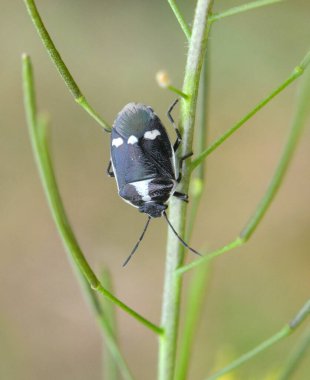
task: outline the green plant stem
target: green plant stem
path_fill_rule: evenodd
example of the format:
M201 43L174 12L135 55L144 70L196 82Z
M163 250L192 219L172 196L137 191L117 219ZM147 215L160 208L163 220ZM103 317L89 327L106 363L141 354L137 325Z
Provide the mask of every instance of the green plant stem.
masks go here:
M247 242L254 232L270 206L282 183L297 146L301 132L309 115L310 89L310 78L306 78L301 92L298 101L290 132L281 157L276 168L275 172L265 193L252 216L238 237L229 244L210 253L205 256L177 269L176 273L180 275L197 266L235 248Z
M283 151L282 156L275 171L274 175L265 194L262 199L256 211L247 224L239 236L243 241L247 241L251 236L264 216L274 198L277 193L286 173L295 151L303 128L306 124L306 120L309 114L310 88L310 82L309 78L306 78L305 84L302 92L298 100L299 100L288 139Z
M126 362L120 350L119 345L116 338L115 331L112 324L108 314L103 309L97 297L97 295L90 287L88 282L81 272L76 271L88 303L93 311L96 318L101 329L104 341L106 342L106 346L109 353L109 360L106 365L109 369L113 365L118 374L117 365L120 372L125 380L132 380L134 379ZM118 378L110 376L112 377L103 377L111 380L115 380ZM108 303L111 305L113 303Z
M29 132L34 154L40 174L41 179L55 223L69 257L74 267L84 275L92 289L96 290L134 318L147 327L158 334L164 333L161 328L155 325L143 317L125 304L103 287L88 263L76 239L64 209L54 173L48 149L44 131L37 128L37 118L32 67L29 56L24 55L22 60L23 66L24 99Z
M219 248L216 250L208 253L203 257L192 262L177 269L176 272L177 275L181 275L192 269L196 268L200 265L210 261L219 256L236 248L240 246L244 243L243 240L238 237L236 239L224 246Z
M175 276L175 270L182 265L184 257L184 249L171 231L169 231L167 245L167 254L162 315L162 323L165 333L160 339L159 360L159 380L171 380L174 378L175 368L176 348L180 309L180 300L182 281L181 276ZM183 138L183 140L179 154L184 155L192 150L192 146L196 107L200 75L203 58L205 53L209 29L207 20L212 7L213 1L209 0L198 0L196 8L193 26L192 35L190 42L185 72L185 76L182 91L190 96L187 100L181 99L181 108L180 127ZM170 218L177 231L183 236L185 231L186 209L184 202L175 202L173 199L170 203ZM188 165L185 161L181 191L187 192L189 184L189 174Z
M114 338L118 345L119 345L117 324L116 319L116 311L113 303L109 302L105 298L101 297L101 307L105 315L113 333ZM117 363L112 356L108 346L106 345L105 353L103 362L104 366L103 379L116 380L118 379L119 374L117 366ZM113 293L113 287L111 275L110 271L106 267L102 273L101 277L101 282L106 289Z
M128 366L120 350L114 331L113 331L111 322L108 317L108 313L104 312L98 299L97 295L90 286L89 283L81 271L78 270L74 267L77 277L82 289L87 302L90 307L93 311L97 321L101 329L102 335L106 343L106 345L114 365L118 366L122 375L125 380L133 380L133 376L132 376ZM38 127L37 128L39 136L40 142L41 140L45 145L47 141L47 136L46 136L48 124L46 118L39 115L37 122ZM112 303L107 301L111 308Z
M51 59L54 63L61 76L69 89L75 100L89 115L93 117L106 132L111 132L111 128L107 122L93 109L84 96L75 81L67 67L64 62L60 54L56 48L45 26L39 13L34 0L24 0L27 9L33 23L39 35L41 40L47 51Z
M207 119L209 98L208 94L209 88L209 68L208 49L207 51L202 70L200 91L198 99L199 100L198 109L199 118L197 127L197 131L195 139L195 151L199 155L205 148L207 140L207 129L208 131ZM187 230L186 241L190 241L191 236L203 192L205 184L205 167L206 161L204 160L195 172L190 185L191 207L188 226Z
M120 351L119 347L112 330L108 326L108 321L104 320L104 318L100 316L99 322L104 330L104 338L106 342L107 347L111 355L111 362L113 359L113 363L116 363L121 374L124 380L135 380L123 356ZM109 377L108 380L113 380L113 377ZM116 373L115 379L118 378ZM111 363L109 367L111 370Z
M167 89L175 93L180 96L184 99L188 99L188 95L182 92L182 91L175 87L171 85L169 85L168 84Z
M292 377L295 373L299 365L310 347L310 328L308 328L300 341L297 346L292 353L284 367L282 371L278 377L278 380L288 380L292 378Z
M191 31L189 27L179 9L175 1L173 0L168 0L168 2L172 9L187 39L188 40L190 40L191 36Z
M210 19L211 22L217 21L223 18L241 13L261 7L274 4L277 3L285 1L283 0L257 0L259 1L254 1L243 5L234 7L222 12L213 14Z
M204 302L206 298L207 288L210 277L210 267L209 263L200 266L191 282L187 294L186 313L184 325L182 332L182 338L180 346L180 352L178 360L177 373L176 379L180 380L184 380L188 379L188 373L190 361L192 359L193 345Z
M208 281L210 277L210 267L208 263L204 265L200 266L191 280L189 288L186 297L186 301L184 326L181 330L182 334L177 363L176 375L176 379L181 380L186 380L188 377L188 372L193 350L194 339L196 334L202 308L206 297ZM208 113L209 85L209 69L210 63L208 57L211 48L208 47L202 70L200 89L198 99L198 111L199 119L197 125L197 130L195 140L195 150L197 153L202 152L205 148L208 127L207 118ZM191 207L189 220L186 237L186 241L189 242L191 237L200 202L202 197L203 191L205 184L205 168L206 160L198 168L191 182L190 191L190 195ZM209 47L210 41L207 42Z
M290 323L286 325L277 333L250 351L240 357L224 368L217 372L211 376L206 378L206 380L213 380L217 379L227 373L239 367L252 358L269 348L276 343L292 334L302 323L310 314L310 300L308 300L301 310L300 310L296 316Z
M252 110L233 126L229 129L221 136L216 140L205 150L195 158L192 162L191 170L193 170L210 154L216 149L251 118L266 105L276 96L280 93L304 73L305 70L308 66L310 61L310 51L307 54L297 67L293 71L288 78L269 95L256 105Z
M210 77L210 62L209 58L210 52L210 48L208 48L204 62L201 77L201 81L199 109L199 114L200 116L198 126L197 135L196 150L198 154L202 153L205 149L207 142L208 125L209 105L209 99ZM204 182L205 176L205 160L204 163L197 169L195 178L199 178L200 180ZM208 47L210 43L208 40Z

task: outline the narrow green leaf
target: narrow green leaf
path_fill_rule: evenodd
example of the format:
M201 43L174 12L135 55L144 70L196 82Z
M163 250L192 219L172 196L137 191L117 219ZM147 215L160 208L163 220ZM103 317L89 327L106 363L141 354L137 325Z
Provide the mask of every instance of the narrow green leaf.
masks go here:
M104 374L103 379L113 380L117 380L119 374L117 366L118 363L115 361L109 349L108 344L104 353L103 361L104 369ZM101 298L101 304L103 311L105 314L115 340L118 345L118 331L116 317L116 313L115 308L113 303L109 302L104 298ZM101 281L104 287L113 293L113 287L111 275L110 271L106 267L103 271L101 278Z
M249 3L234 7L225 11L218 13L213 14L210 20L212 22L217 21L226 17L232 16L241 13L258 8L269 5L285 1L283 0L257 0L259 1L254 1Z
M108 124L90 105L82 93L62 58L49 34L45 26L39 13L34 0L24 0L27 10L40 38L48 53L51 59L54 63L57 69L70 91L77 103L81 105L88 114L93 117L106 132L110 132L111 128Z
M294 349L291 355L286 363L283 363L282 367L284 367L281 372L278 378L278 380L288 380L293 379L293 377L298 367L301 363L303 358L310 348L310 328L308 328L302 336L296 347Z
M168 2L176 17L188 41L189 40L190 40L191 35L191 31L183 16L174 0L168 0Z
M99 292L138 321L150 329L158 334L162 334L163 330L143 317L124 303L103 287L88 263L78 243L71 227L65 211L59 191L48 149L46 135L46 128L38 128L36 110L36 106L32 66L29 56L23 55L22 59L23 67L23 76L24 100L30 138L34 154L37 164L44 189L53 218L66 250L74 268L82 273L88 281L91 288Z

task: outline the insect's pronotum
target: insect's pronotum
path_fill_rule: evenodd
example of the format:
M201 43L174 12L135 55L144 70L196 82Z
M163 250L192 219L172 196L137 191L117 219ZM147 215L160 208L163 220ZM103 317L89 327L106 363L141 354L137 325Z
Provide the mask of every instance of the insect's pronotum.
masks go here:
M145 233L151 219L164 216L170 227L181 242L194 253L200 254L186 244L175 230L168 219L166 212L168 199L173 196L187 203L188 195L175 190L182 177L182 164L184 160L192 155L192 153L187 154L180 159L176 166L176 152L182 141L181 135L173 120L171 113L178 100L178 98L168 110L167 115L175 130L178 137L172 146L165 128L151 107L137 103L129 103L120 111L113 125L111 136L111 157L107 171L109 175L115 177L118 189L118 193L126 202L139 209L139 211L148 215L148 220L140 237L134 248L124 264L126 265L138 247Z

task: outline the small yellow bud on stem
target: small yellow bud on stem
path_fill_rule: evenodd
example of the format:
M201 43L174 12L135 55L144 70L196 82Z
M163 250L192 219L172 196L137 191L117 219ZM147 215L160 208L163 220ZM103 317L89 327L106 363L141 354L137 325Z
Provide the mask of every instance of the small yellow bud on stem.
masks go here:
M177 94L183 98L186 99L188 99L188 95L182 92L182 91L171 85L171 81L168 72L164 70L163 70L156 72L156 80L159 86L163 88L167 89Z

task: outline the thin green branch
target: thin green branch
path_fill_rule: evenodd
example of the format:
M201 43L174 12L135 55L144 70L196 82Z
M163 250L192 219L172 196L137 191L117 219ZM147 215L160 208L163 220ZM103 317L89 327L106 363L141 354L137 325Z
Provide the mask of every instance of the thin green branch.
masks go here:
M209 58L210 52L210 41L208 41L208 48L204 61L201 77L200 97L199 102L199 120L197 128L196 141L196 150L198 155L204 151L207 144L209 105L210 78L210 62ZM195 178L199 178L200 180L204 182L205 176L205 160L204 163L197 169Z
M303 306L289 324L289 325L292 330L297 328L298 327L309 317L310 313L310 298Z
M266 192L258 206L256 211L247 224L239 236L243 241L247 241L255 231L259 223L264 216L277 193L282 183L297 146L301 133L309 113L310 89L310 83L305 84L309 86L304 88L300 97L298 106L292 123L292 127L285 147L273 177Z
M292 377L295 373L303 358L310 348L310 328L308 328L302 336L301 340L300 340L295 348L292 353L279 376L278 375L278 380L287 380L292 379Z
M210 265L206 263L199 267L191 283L187 294L186 313L184 325L182 332L182 338L180 346L180 352L178 360L177 373L176 379L180 380L184 380L188 379L188 373L191 356L193 349L192 349L203 305L206 298L207 287L210 277Z
M168 0L168 2L172 9L188 41L190 40L191 36L191 31L188 25L180 11L175 1L173 0Z
M184 99L188 99L188 95L183 92L177 88L171 85L169 85L168 84L167 89L175 93L180 96Z
M34 154L39 170L41 179L55 223L69 257L73 264L74 268L83 274L92 288L100 293L138 321L150 329L158 334L162 334L163 330L146 319L121 301L106 289L102 285L88 263L76 239L64 209L54 173L47 145L45 130L38 128L35 97L32 67L30 59L27 55L23 55L22 64L23 62L23 69L24 99L29 132Z
M218 13L214 13L211 17L210 22L214 22L224 18L248 11L251 10L261 7L274 4L277 3L285 1L283 0L257 0L259 1L254 1L243 5L234 7L225 11Z
M54 63L61 76L65 82L75 100L89 115L93 117L106 132L111 132L111 128L107 122L93 109L84 96L78 86L64 62L61 56L51 38L45 26L39 13L34 0L24 0L27 9L33 23L39 35L41 40L47 51L51 59Z
M110 350L107 341L106 343L106 348L104 354L103 366L104 364L103 372L103 379L116 380L119 378L118 363L114 358ZM100 305L111 329L115 341L119 346L118 339L118 331L116 319L116 312L114 304L110 302L103 297L101 297L101 303ZM111 275L110 271L105 267L101 276L101 281L104 287L113 293L113 287Z
M182 265L184 258L184 249L171 231L169 231L167 245L167 254L163 303L162 310L162 323L165 333L160 339L159 362L159 380L173 380L175 373L175 367L176 349L180 310L180 300L182 284L182 278L179 276L175 276L175 270ZM183 87L182 91L190 97L181 101L181 106L180 127L183 138L183 140L179 154L184 155L192 150L193 135L194 129L195 117L200 75L203 59L206 50L209 28L208 18L213 4L213 0L198 0L196 8L191 39L190 40L186 66ZM176 230L183 236L185 231L186 211L186 207L183 202L176 202L172 199L169 205L170 209L170 219ZM187 193L189 185L189 171L188 164L185 162L183 174L183 178L180 190Z
M122 354L115 334L115 330L107 312L108 311L103 309L96 294L90 286L86 278L80 271L76 271L79 279L81 283L84 293L89 304L95 315L102 332L103 338L105 341L107 349L111 357L108 359L110 359L106 366L111 365L118 366L120 372L125 380L132 380L134 379L126 362ZM108 377L109 380L113 380L113 377ZM109 306L113 305L109 301ZM44 125L41 125L44 129Z
M260 110L266 105L276 96L280 93L304 73L310 62L310 51L304 58L300 63L293 71L288 78L269 95L260 102L246 115L232 127L210 145L205 151L200 154L193 160L191 168L193 170L210 154L216 149L224 142L235 132L242 126Z
M244 243L242 239L238 236L237 238L228 244L216 250L206 254L205 256L199 259L192 261L192 262L177 269L176 272L177 275L181 275L190 270L195 268L200 265L210 261L219 256L236 248L240 246Z
M277 333L270 338L266 340L256 347L250 351L240 357L224 368L217 372L211 376L206 378L206 380L214 380L219 378L225 374L234 370L242 365L246 362L254 357L290 335L294 332L305 319L309 316L310 310L310 301L309 299L300 311L299 311L297 315L290 323L286 325ZM295 323L297 319L300 323Z
M296 70L301 69L301 70L305 70L310 63L310 51L308 51L308 52L305 56L300 63L300 65L296 67L295 71Z
M310 111L309 107L310 99L310 78L306 78L299 96L296 109L292 124L291 130L274 174L265 193L252 216L238 237L233 241L227 245L215 251L208 254L200 259L194 261L189 264L177 269L176 273L180 275L197 266L237 247L242 245L251 237L270 206L282 183L297 146L302 130L306 123Z
M198 117L197 130L195 138L195 151L198 155L205 150L205 148L207 141L207 135L208 125L207 125L209 105L209 65L210 63L208 58L209 52L208 48L204 61L201 76L201 82L198 99ZM191 236L203 192L205 185L205 167L206 161L204 160L195 172L190 185L190 194L191 208L187 230L186 241L190 241Z
M108 321L106 320L101 316L99 318L99 322L104 330L104 337L109 351L114 362L118 367L123 379L128 380L134 380L134 378L121 352L113 332L109 327ZM113 380L113 378L109 376L109 379Z
M172 85L171 84L171 80L167 71L163 70L156 72L156 80L158 85L162 88L167 89L175 93L180 96L184 99L188 99L188 95L183 92L179 89Z

